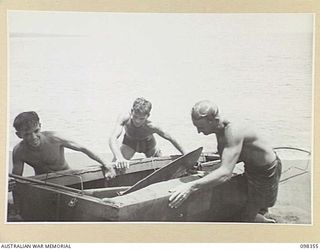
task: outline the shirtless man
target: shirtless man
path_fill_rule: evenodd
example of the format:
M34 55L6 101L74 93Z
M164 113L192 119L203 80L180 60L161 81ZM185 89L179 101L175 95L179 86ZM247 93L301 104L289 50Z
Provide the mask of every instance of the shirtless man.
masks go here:
M178 142L166 132L165 132L158 126L148 120L152 106L152 104L147 100L143 98L137 98L134 102L130 113L119 117L113 130L112 134L109 139L109 145L114 157L114 161L116 161L116 167L120 169L127 168L129 167L129 161L136 152L144 153L146 157L156 157L161 156L161 152L156 146L156 141L153 135L155 133L172 143L175 148L185 155L185 152ZM122 133L124 128L125 132L122 144L119 149L117 145L117 140Z
M37 112L30 111L21 113L15 118L13 125L16 130L16 135L23 140L15 146L13 150L13 167L12 172L13 174L22 176L24 167L24 163L26 163L34 169L36 175L68 169L70 168L65 159L64 152L64 148L68 148L76 151L80 151L103 166L105 171L105 176L108 180L116 175L114 169L108 168L104 161L88 149L74 142L61 137L54 132L48 131L41 132L41 126Z
M217 169L202 178L176 187L169 199L169 206L173 208L177 208L194 192L205 187L213 187L228 181L231 177L237 161L243 161L245 172L248 182L248 197L247 204L243 211L241 220L247 222L272 222L257 212L263 209L273 206L276 201L279 181L281 173L281 161L269 145L257 134L250 128L233 123L222 117L217 106L209 101L205 100L196 103L192 109L191 113L192 121L198 132L207 135L215 133L218 145L218 151L221 157L221 166Z

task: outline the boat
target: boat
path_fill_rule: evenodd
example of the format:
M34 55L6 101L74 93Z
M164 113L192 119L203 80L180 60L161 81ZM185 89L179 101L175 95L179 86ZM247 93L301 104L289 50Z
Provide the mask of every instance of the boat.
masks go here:
M214 170L220 166L220 159L214 154L202 153L202 147L182 156L176 155L165 157L149 158L132 160L130 168L117 172L117 176L109 181L104 178L104 173L100 166L91 166L84 169L72 169L28 177L10 175L16 182L13 193L15 198L15 202L19 208L19 214L24 222L140 222L144 221L153 222L226 222L237 221L239 213L246 203L247 181L243 173L241 163L237 164L232 177L229 181L214 188L207 188L193 194L178 208L170 208L168 204L172 189L178 185L198 179ZM282 164L293 164L288 162Z

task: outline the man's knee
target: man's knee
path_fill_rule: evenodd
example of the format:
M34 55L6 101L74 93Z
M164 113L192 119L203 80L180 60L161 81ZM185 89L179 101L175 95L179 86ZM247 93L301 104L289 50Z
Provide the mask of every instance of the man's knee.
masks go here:
M162 156L162 154L161 150L157 148L154 148L145 153L146 157L158 157Z
M154 154L154 157L158 157L162 156L162 154L161 150L157 148Z
M128 146L124 144L122 144L120 148L121 153L123 157L127 160L129 160L134 156L135 152L135 150Z

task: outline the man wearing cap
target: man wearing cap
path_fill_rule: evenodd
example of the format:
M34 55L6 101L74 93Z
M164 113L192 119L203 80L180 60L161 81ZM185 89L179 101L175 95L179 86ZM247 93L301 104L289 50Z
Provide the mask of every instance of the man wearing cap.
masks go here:
M205 135L216 134L218 152L221 158L221 166L204 177L194 181L182 184L172 190L172 194L169 199L169 206L173 208L177 208L193 193L205 187L213 187L228 181L231 177L236 164L240 161L244 162L245 174L248 181L248 198L246 206L242 212L241 221L248 222L274 222L259 214L260 210L273 206L276 201L278 190L278 186L281 173L281 162L273 150L262 137L249 127L231 122L220 115L217 105L207 100L203 100L196 103L193 107L191 113L192 121L198 132Z

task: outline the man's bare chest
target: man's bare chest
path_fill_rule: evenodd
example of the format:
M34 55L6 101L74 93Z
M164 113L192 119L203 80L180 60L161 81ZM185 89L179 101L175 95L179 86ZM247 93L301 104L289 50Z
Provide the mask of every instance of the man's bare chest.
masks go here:
M34 166L49 165L54 165L59 164L64 157L63 154L63 149L60 145L54 144L52 145L46 145L41 148L42 149L36 150L28 150L24 156L24 161L30 165Z

